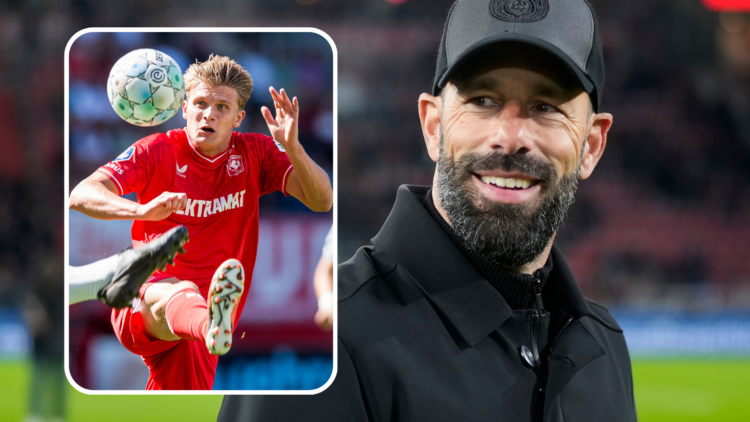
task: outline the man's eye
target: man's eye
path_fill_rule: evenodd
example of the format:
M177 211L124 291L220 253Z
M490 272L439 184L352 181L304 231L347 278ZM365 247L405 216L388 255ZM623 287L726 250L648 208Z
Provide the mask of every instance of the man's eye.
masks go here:
M535 110L538 112L543 113L548 113L558 111L557 108L546 103L540 103L535 106Z
M490 98L485 96L480 96L482 97L475 97L469 100L469 102L475 105L482 107L486 107L491 106L495 104Z

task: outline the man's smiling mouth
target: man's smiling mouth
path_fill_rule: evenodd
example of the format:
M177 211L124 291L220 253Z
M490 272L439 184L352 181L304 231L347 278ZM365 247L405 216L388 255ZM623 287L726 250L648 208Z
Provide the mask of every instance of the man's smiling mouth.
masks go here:
M492 176L481 176L482 183L489 184L508 189L525 189L535 185L539 182L538 181L521 178L508 178Z

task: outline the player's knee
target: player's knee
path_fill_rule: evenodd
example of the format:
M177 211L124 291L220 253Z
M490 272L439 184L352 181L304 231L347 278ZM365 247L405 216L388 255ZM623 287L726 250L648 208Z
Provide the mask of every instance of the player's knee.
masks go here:
M194 291L199 293L199 289L196 284L190 281L178 281L180 282L173 284L172 294L174 294L180 291L188 289L193 289Z
M158 296L153 299L149 305L151 312L155 317L158 320L164 319L168 303L175 294L185 290L193 290L199 294L199 289L196 284L190 281L179 281L177 282L162 286L158 290Z
M162 311L166 311L167 305L172 297L180 292L187 290L192 290L199 294L199 289L196 284L190 281L179 281L179 282L172 284L159 301L159 306Z

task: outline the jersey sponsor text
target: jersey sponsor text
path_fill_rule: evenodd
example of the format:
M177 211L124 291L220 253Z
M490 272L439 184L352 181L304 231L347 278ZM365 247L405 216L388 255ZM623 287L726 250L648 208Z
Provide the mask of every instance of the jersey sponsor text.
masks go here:
M122 175L123 173L123 171L120 166L119 166L113 162L111 162L105 165L115 171L117 174Z
M211 200L203 200L187 198L187 203L184 210L174 211L177 214L194 217L199 217L203 218L228 210L244 206L244 195L246 191L242 189L242 191L224 196Z

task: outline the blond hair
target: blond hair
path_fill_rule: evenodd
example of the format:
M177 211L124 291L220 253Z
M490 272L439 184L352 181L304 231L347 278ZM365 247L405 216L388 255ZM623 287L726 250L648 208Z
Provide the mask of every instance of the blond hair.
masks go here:
M199 83L203 82L214 87L225 86L232 88L237 92L239 109L242 110L250 96L253 89L253 82L249 73L238 63L228 57L211 54L205 62L201 62L197 61L188 68L184 75L184 79L186 84L186 91L188 95L193 87Z

